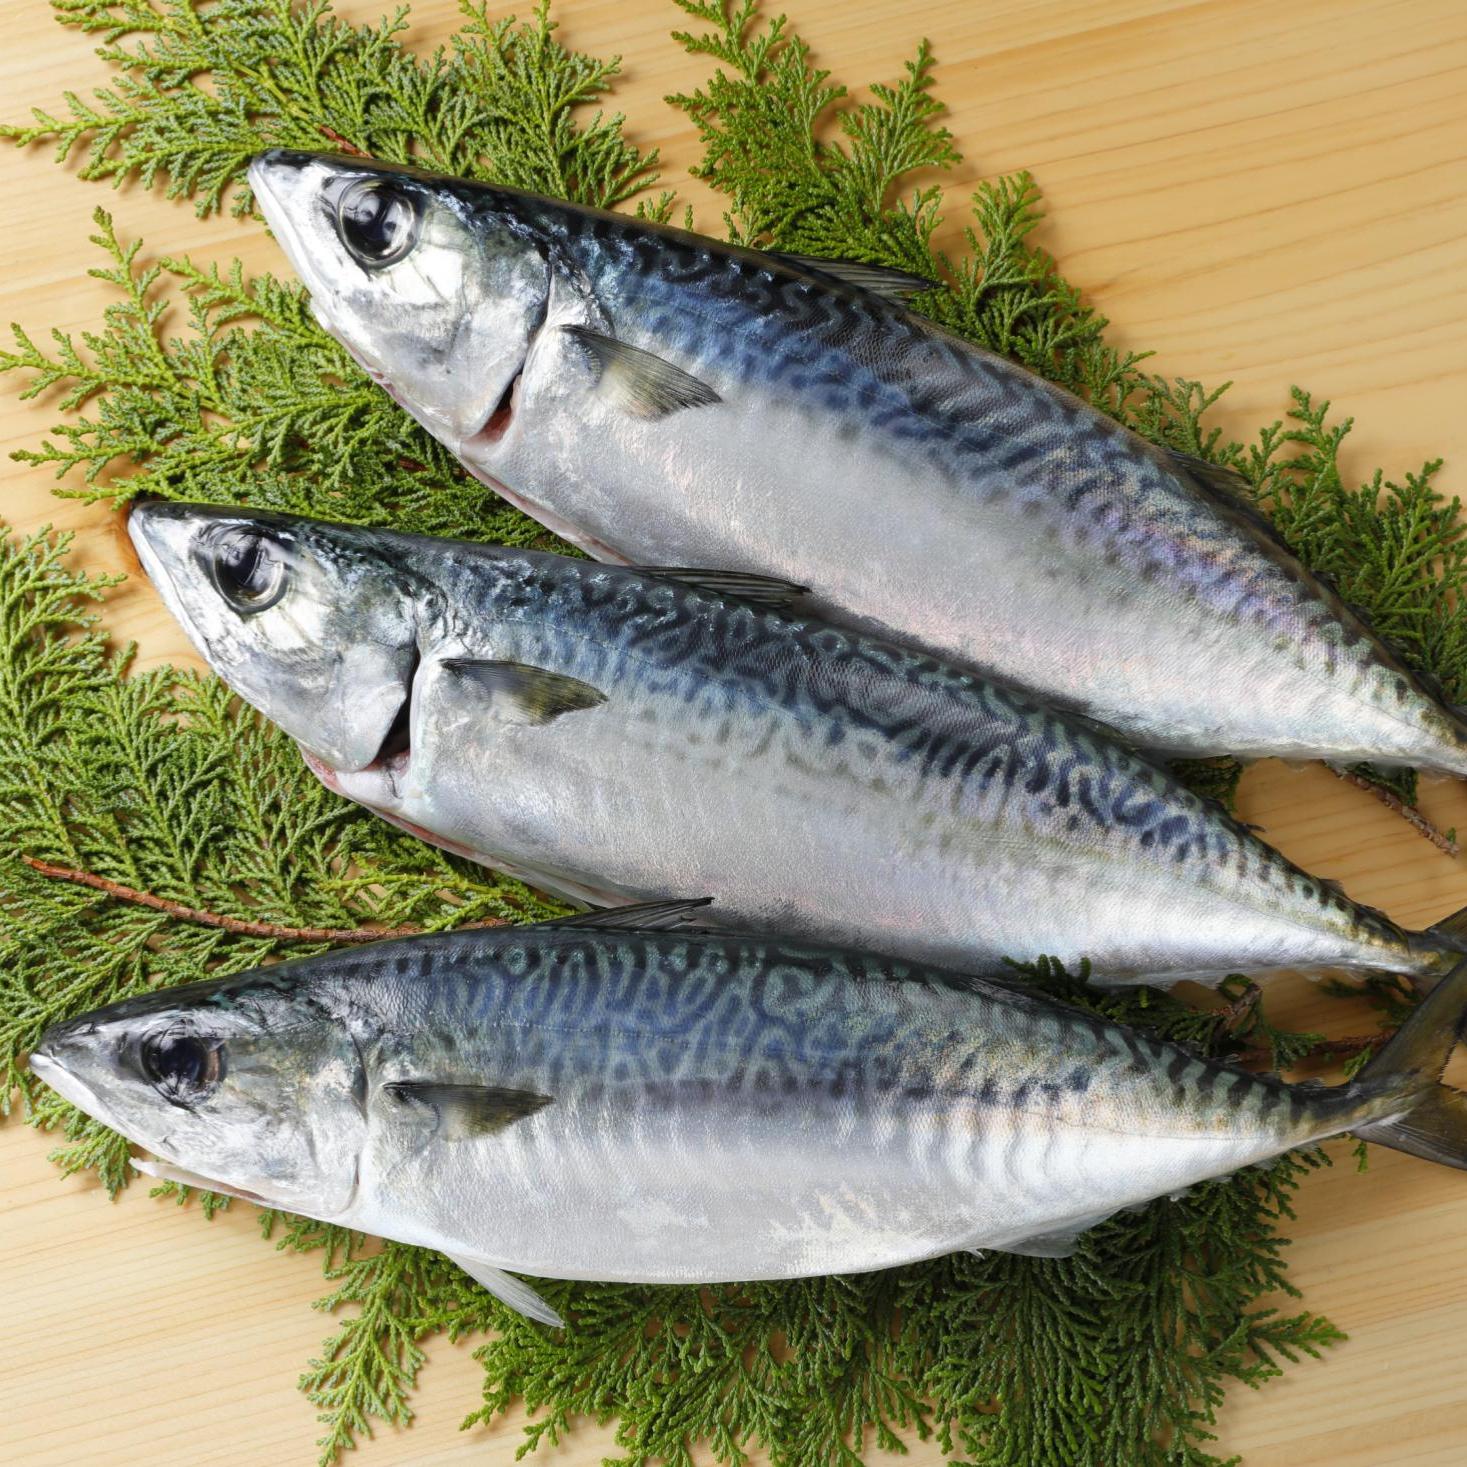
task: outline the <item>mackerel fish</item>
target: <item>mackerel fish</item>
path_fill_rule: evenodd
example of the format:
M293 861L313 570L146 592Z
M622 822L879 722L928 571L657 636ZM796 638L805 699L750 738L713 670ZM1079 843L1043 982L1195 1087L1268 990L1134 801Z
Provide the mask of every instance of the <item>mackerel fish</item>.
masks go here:
M667 905L531 927L418 937L351 949L123 1001L48 1030L30 1058L33 1070L67 1099L155 1155L140 1170L446 1253L503 1300L551 1324L560 1315L506 1268L544 1277L654 1283L740 1281L875 1270L970 1248L1062 1257L1102 1218L1344 1131L1455 1167L1467 1165L1467 1097L1438 1083L1463 1019L1467 964L1452 972L1356 1081L1338 1087L1296 1086L1234 1068L1039 997L935 969L774 939L646 929L678 914Z
M584 905L613 905L674 896L712 899L708 919L729 930L778 932L986 973L1004 972L1006 959L1088 959L1101 981L1167 980L1297 967L1382 968L1429 980L1451 963L1463 940L1455 925L1411 935L1299 868L1160 767L1025 696L902 647L784 612L797 587L741 574L627 569L570 558L219 508L152 501L135 507L128 522L143 565L211 667L296 740L328 786L427 839Z
M316 317L382 386L481 479L596 558L630 563L709 566L781 577L811 588L815 606L831 617L1037 692L1045 702L1083 712L1154 752L1361 761L1467 774L1467 722L1281 541L1226 471L1156 447L1028 370L947 334L892 299L932 283L863 266L751 251L679 230L513 191L346 158L275 150L255 160L249 177L267 221L308 287Z

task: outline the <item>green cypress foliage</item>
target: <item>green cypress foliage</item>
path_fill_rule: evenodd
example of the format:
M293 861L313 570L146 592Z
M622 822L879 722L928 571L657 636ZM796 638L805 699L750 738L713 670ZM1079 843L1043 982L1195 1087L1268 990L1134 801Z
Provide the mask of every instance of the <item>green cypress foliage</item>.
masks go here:
M1260 1304L1287 1284L1281 1230L1309 1153L1107 1222L1067 1261L965 1255L880 1275L698 1290L548 1283L543 1292L573 1323L560 1335L513 1316L439 1256L394 1243L374 1251L340 1229L264 1212L261 1229L282 1248L320 1253L339 1326L301 1382L322 1413L324 1463L383 1421L406 1422L423 1342L436 1334L477 1340L486 1386L470 1422L491 1419L521 1397L533 1411L526 1446L557 1442L578 1414L615 1422L623 1462L690 1466L695 1448L731 1465L761 1447L782 1467L834 1467L915 1433L982 1467L1217 1467L1209 1427L1228 1382L1257 1383L1340 1337L1325 1320ZM63 1170L94 1169L114 1193L127 1182L127 1145L30 1080L21 1061L48 1022L116 997L312 947L200 926L37 875L21 855L78 868L192 907L299 928L534 918L556 910L533 892L407 838L321 789L284 738L207 679L163 670L135 676L96 618L108 586L67 569L65 539L38 535L0 549L0 1098L59 1136ZM754 245L897 266L934 280L914 308L1080 393L1155 440L1239 468L1287 537L1456 698L1467 692L1467 630L1448 612L1467 575L1458 509L1434 491L1435 462L1398 479L1346 484L1337 467L1343 424L1304 392L1249 444L1222 442L1205 417L1218 392L1147 374L1142 358L1107 346L1104 322L1032 241L1041 214L1035 181L1023 174L979 189L961 256L933 250L942 193L906 180L957 160L933 93L925 42L899 77L853 107L783 20L764 21L754 0L676 0L693 29L675 34L711 71L701 90L671 99L696 123L705 151L698 172L726 196L729 236ZM525 25L468 3L449 48L422 59L403 46L404 11L371 28L344 25L318 0L52 0L61 23L100 37L113 84L0 134L83 157L82 177L154 184L208 212L251 209L242 169L262 146L341 147L667 217L672 196L650 197L657 161L623 137L622 118L597 111L617 68L563 47L543 5ZM61 422L24 460L55 469L59 494L122 500L146 491L508 542L550 542L545 532L471 480L317 328L296 285L166 258L149 267L98 210L99 273L117 292L97 332L39 340L19 327L0 361L29 395L60 387ZM1285 1063L1317 1038L1274 1031L1255 1004L1202 1014L1151 990L1097 996L1059 968L1040 964L1028 980L1216 1054L1264 1045ZM1198 785L1227 798L1237 767L1216 760L1190 770Z

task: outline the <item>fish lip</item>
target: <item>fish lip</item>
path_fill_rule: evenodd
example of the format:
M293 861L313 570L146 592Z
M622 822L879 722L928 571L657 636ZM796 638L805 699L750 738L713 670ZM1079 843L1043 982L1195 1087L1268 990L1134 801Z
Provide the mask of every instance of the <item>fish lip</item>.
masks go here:
M326 788L337 794L343 794L340 781L340 771L303 744L297 744L304 762L308 768Z
M328 283L319 278L314 266L313 253L301 237L292 211L272 182L270 170L283 167L301 171L314 162L336 161L349 162L347 158L331 159L327 154L313 154L275 147L256 155L247 168L247 178L256 202L269 230L274 236L306 288L318 319L317 297L329 295Z
M110 1125L105 1107L93 1089L66 1065L44 1050L44 1039L30 1055L28 1063L31 1071L58 1095L94 1119Z
M182 517L179 506L169 500L134 500L129 506L126 518L126 530L147 576L164 601L170 613L186 630L190 630L189 621L183 614L182 601L176 599L176 589L171 575L149 532L149 526L157 520Z

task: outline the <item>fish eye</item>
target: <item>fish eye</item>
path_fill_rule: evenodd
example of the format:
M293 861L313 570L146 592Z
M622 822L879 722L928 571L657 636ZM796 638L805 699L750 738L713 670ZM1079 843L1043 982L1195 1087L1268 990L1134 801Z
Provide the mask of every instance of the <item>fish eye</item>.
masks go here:
M169 1028L147 1035L141 1043L139 1057L143 1074L165 1098L175 1103L191 1103L204 1099L217 1088L224 1075L225 1064L222 1044L212 1044L199 1036L177 1028Z
M418 211L415 198L394 183L362 179L352 185L342 194L337 211L338 231L347 249L360 264L368 268L381 268L397 262L409 252L416 241L418 229Z
M284 589L286 576L286 562L278 546L257 529L249 526L233 526L211 537L211 570L216 586L225 600L241 614L250 614L264 610L278 600Z

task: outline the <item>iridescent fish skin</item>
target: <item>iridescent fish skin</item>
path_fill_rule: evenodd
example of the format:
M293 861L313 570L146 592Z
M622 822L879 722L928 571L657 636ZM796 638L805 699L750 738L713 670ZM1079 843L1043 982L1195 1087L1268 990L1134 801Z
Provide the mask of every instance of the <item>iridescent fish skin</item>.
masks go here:
M393 170L365 160L273 151L254 163L250 178L269 223L308 286L316 316L396 399L480 476L553 529L604 561L738 568L810 586L817 606L837 619L1036 691L1045 702L1086 713L1155 752L1356 760L1467 774L1467 725L1329 588L1312 575L1213 470L1159 449L1025 369L944 333L892 301L801 262L509 190Z
M692 573L651 573L562 557L218 508L157 502L135 507L129 525L141 559L171 609L218 673L297 740L326 784L433 842L591 906L679 896L712 898L708 918L723 928L784 933L982 972L1006 972L1003 959L1088 958L1100 981L1167 980L1294 967L1384 968L1429 978L1452 961L1459 939L1438 933L1409 934L1306 873L1153 763L1019 694L901 647L732 597ZM778 597L789 589L750 580L743 590Z
M449 1254L500 1293L503 1267L548 1277L661 1282L769 1279L878 1269L974 1247L1058 1256L1100 1218L1350 1129L1460 1167L1462 1124L1436 1080L1461 1018L1461 977L1444 982L1408 1038L1349 1086L1295 1086L1226 1066L1038 997L936 970L809 945L690 932L607 931L554 925L421 937L347 950L122 1002L49 1030L33 1054L32 1067L65 1097L163 1159L150 1170ZM1421 1122L1433 1104L1441 1108L1428 1138ZM1422 1135L1401 1137L1402 1117Z

